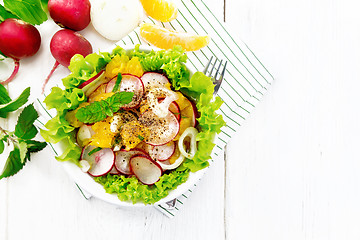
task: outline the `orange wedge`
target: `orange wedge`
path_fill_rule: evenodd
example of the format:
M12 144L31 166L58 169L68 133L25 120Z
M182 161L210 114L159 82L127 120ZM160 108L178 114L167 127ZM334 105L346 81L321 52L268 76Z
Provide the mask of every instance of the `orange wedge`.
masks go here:
M186 51L195 51L201 48L207 46L211 38L208 36L193 35L188 33L180 32L164 28L163 27L148 23L143 23L140 28L140 34L143 39L157 47L163 49L172 49L174 46L179 45Z
M169 22L175 19L176 19L178 11L176 6L174 2L171 0L140 0L146 13L151 17L159 21L165 22Z

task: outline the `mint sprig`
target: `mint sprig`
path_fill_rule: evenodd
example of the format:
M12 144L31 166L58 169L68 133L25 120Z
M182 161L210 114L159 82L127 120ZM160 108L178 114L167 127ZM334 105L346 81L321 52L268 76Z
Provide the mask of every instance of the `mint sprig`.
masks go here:
M32 139L37 135L38 131L34 124L35 120L39 117L32 103L23 109L18 118L17 123L13 132L6 130L0 126L0 154L3 153L6 147L10 147L10 143L13 145L13 149L6 160L5 166L0 176L0 179L12 176L20 171L26 163L26 162L30 160L31 153L40 151L48 145L44 142L40 142ZM8 104L0 109L0 117L6 118L8 112L17 110L26 103L30 92L29 88L22 93L19 98L14 101L11 100L7 92L5 88L0 87L1 98L0 99L1 103Z
M3 95L4 99L0 100L0 110L0 117L2 118L6 118L8 114L9 113L17 110L27 102L30 95L30 88L28 87L22 92L18 98L12 101L11 100L8 95L7 92L6 93L7 95ZM1 85L3 88L0 87L0 92L2 95L2 92L6 88ZM1 103L2 100L5 103Z
M80 122L87 123L93 123L98 122L103 120L109 116L113 116L113 113L119 111L122 106L131 102L134 94L133 92L118 92L110 97L104 100L94 102L86 106L81 108L76 112L75 116Z

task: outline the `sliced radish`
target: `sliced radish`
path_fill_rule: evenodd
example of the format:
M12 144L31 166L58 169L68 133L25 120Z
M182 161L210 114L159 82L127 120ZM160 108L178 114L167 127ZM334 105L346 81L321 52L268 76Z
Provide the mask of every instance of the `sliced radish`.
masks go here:
M136 149L140 149L146 153L147 154L149 154L150 150L153 149L154 146L148 144L144 142L139 143L136 147Z
M176 168L180 166L185 159L185 158L181 153L178 158L177 158L173 164L169 163L169 161L162 162L160 161L157 162L163 170L171 170Z
M109 174L116 175L120 174L120 172L114 167L116 166L113 166L110 172L109 173Z
M154 72L147 72L146 74L145 72L141 78L141 79L144 85L144 88L146 92L154 88L165 87L169 82L168 78L162 74Z
M140 123L141 123L146 127L148 127L150 134L144 141L149 144L154 146L163 145L171 141L175 138L179 131L179 122L176 118L174 114L168 111L168 115L164 118L160 118L156 115L150 109L141 115L139 119Z
M99 95L105 93L106 86L107 84L105 83L103 84L102 84L95 89L92 93L87 96L88 98L88 102L91 103L95 102L96 101Z
M94 76L88 80L84 82L80 85L79 84L78 88L82 89L86 86L90 84L94 81L98 79L104 72L104 70L102 70Z
M84 147L82 151L81 159L86 161L89 162L90 166L91 166L88 172L91 176L96 177L97 177L105 175L110 172L112 168L114 165L115 159L115 155L113 151L111 149L107 148L102 149L99 151L95 152L89 156L89 153L97 147L89 145L85 147Z
M164 88L156 88L149 90L147 97L148 103L153 112L159 117L162 118L166 117L168 113L170 105L172 102L178 99L178 95L174 92L168 89ZM159 104L158 98L165 96L165 97Z
M77 133L77 143L82 147L83 147L89 143L89 141L91 138L95 133L90 125L82 125L79 129Z
M181 117L180 110L180 108L177 102L175 101L173 101L169 106L169 111L173 113L178 120L180 121ZM160 102L164 101L163 100L163 98L158 101Z
M143 155L139 154L141 155L136 155L130 158L130 166L132 171L135 175L142 183L147 185L151 185L158 181L162 174L162 169L157 162L153 161L149 156Z
M79 163L80 167L83 172L88 172L91 166L90 165L88 161L84 160L80 160Z
M134 94L132 101L128 104L127 104L122 107L128 109L132 108L136 108L140 103L144 93L144 87L142 82L141 79L136 76L129 74L122 74L122 78L119 91L133 92ZM106 88L106 92L112 92L117 80L117 76L108 83Z
M129 175L132 174L129 163L132 156L139 154L148 155L141 149L136 149L136 148L129 151L121 150L117 152L116 153L115 164L115 168L120 172L123 174Z
M196 105L193 101L189 100L188 100L191 104L193 112L192 119L192 125L194 128L197 124L197 122L196 118L200 117L199 112L198 113Z
M157 161L165 161L169 159L174 153L176 148L176 146L175 142L172 141L168 143L163 145L158 146L154 146L149 152L150 157L154 160Z

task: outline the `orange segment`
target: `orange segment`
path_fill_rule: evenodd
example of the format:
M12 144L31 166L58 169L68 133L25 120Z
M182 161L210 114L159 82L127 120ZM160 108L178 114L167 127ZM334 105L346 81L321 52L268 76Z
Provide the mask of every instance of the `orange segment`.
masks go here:
M165 22L169 22L175 19L176 19L178 11L176 6L174 2L171 0L140 0L146 13L151 17L159 21Z
M111 148L113 144L115 137L116 133L111 132L110 127L111 124L109 120L111 118L107 118L106 120L100 122L96 122L92 127L92 128L95 133L90 140L89 144L95 146L103 148Z
M130 61L128 56L126 55L116 55L107 65L105 71L105 77L111 79L116 76L120 73L122 74L127 73L140 77L142 76L144 72L141 65L139 60L138 57L133 57Z
M179 45L186 51L195 51L201 48L207 46L211 38L208 36L193 35L188 33L180 32L164 28L163 27L148 23L143 23L140 28L140 34L143 39L157 47L163 49L172 49L175 45Z

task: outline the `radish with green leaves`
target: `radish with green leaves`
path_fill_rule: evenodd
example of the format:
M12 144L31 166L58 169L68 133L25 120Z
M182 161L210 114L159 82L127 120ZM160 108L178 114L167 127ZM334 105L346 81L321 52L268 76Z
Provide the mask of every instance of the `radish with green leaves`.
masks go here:
M0 84L6 84L13 80L18 72L19 68L19 62L21 59L35 55L39 49L41 44L41 37L39 31L35 27L30 24L18 19L9 18L4 21L0 24L0 50L4 55L13 59L15 64L15 67L10 77Z
M56 61L50 73L46 79L43 86L42 91L44 92L47 83L52 75L56 69L60 64L66 67L70 66L70 61L72 57L76 54L80 54L84 57L93 52L92 46L89 41L88 41L80 34L71 30L67 29L62 29L55 33L51 40L50 45L50 50L52 54Z
M91 5L89 0L48 0L48 9L51 17L56 23L62 27L65 27L73 30L78 31L82 30L88 26L90 22L90 11Z

